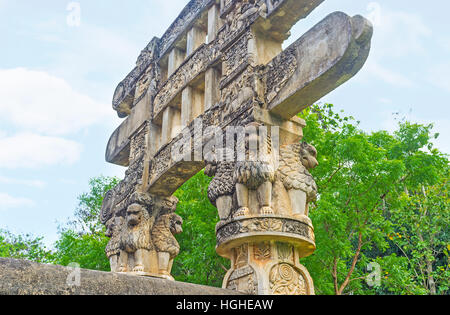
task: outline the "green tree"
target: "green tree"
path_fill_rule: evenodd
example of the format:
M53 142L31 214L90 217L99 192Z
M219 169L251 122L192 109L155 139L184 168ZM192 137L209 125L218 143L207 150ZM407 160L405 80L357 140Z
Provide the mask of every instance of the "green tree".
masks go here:
M404 186L425 185L439 178L437 170L448 163L448 159L432 147L432 126L425 126L403 122L399 126L399 130L392 135L385 131L368 134L360 130L352 117L342 117L333 111L333 106L327 104L321 107L316 106L302 113L308 124L305 130L306 140L318 148L320 166L312 172L319 185L320 196L312 208L312 218L315 225L317 249L315 254L304 260L305 265L309 268L315 280L317 292L323 294L367 294L392 292L393 288L398 289L402 286L390 286L388 291L368 287L365 282L365 278L368 274L366 267L371 262L377 262L382 266L385 273L396 268L398 279L408 279L408 286L394 293L407 294L424 293L411 277L406 276L410 271L411 267L405 256L400 256L388 251L390 246L389 237L395 230L395 223L390 219L388 210L396 207L400 193L404 191Z
M41 237L35 237L31 235L15 235L7 231L0 230L0 257L6 258L23 259L43 263L49 263L52 259L52 255L50 251L46 249L46 248L42 241L44 239Z
M60 228L60 235L59 240L54 244L55 250L53 263L60 265L66 266L72 263L76 263L80 264L81 268L106 271L110 270L109 262L105 254L104 250L109 240L105 235L105 227L100 223L99 215L104 197L107 191L111 189L118 184L119 179L100 176L89 180L89 191L79 196L79 205L75 212L73 220L69 221L67 225Z
M181 249L180 255L175 259L172 275L179 281L221 287L224 276L229 267L229 261L218 256L215 251L216 241L215 230L215 226L219 221L217 209L211 204L207 196L207 189L211 179L200 172L183 185L175 194L180 200L177 209L177 213L184 218L183 233L177 236Z
M443 174L435 184L426 186L417 185L416 189L405 187L404 192L400 194L397 205L389 211L389 216L395 227L395 232L389 235L390 242L393 248L398 250L403 257L407 258L412 277L426 294L448 294L450 283L449 257L450 241L450 233L449 224L450 220L449 172L448 167L443 169Z

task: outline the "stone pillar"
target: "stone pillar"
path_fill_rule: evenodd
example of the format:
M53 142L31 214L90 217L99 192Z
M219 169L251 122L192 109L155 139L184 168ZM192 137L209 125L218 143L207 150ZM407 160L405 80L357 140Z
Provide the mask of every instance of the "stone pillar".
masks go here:
M231 260L231 268L224 279L223 288L240 291L248 294L269 295L314 295L313 281L305 267L300 264L300 259L310 255L316 250L313 224L308 216L309 203L315 200L317 193L317 185L308 170L317 166L317 153L314 147L305 143L301 143L303 121L294 118L290 121L277 121L262 113L257 116L273 123L279 122L282 127L281 135L289 135L298 141L290 144L282 142L279 148L269 147L267 154L259 152L256 160L238 160L234 163L207 161L207 172L215 176L208 190L208 196L218 208L221 220L216 228L217 242L217 254ZM274 136L261 131L260 127L269 127L255 122L247 126L245 149L251 147L250 142L258 138L260 148L264 146L262 142L271 143ZM292 136L296 132L297 137Z
M208 14L208 44L213 42L215 40L221 25L220 13L220 9L219 5L215 4L209 9Z
M161 126L159 126L153 123L150 123L149 128L149 156L154 156L157 152L161 146L162 134L162 130Z
M193 120L204 112L204 97L203 92L191 86L189 86L184 89L182 93L181 116L181 125L182 129L188 126Z
M161 143L163 145L170 142L173 138L175 136L180 132L181 128L181 115L180 110L173 107L169 106L164 111L162 119Z
M226 223L218 226L217 231L218 242L217 251L220 255L231 260L231 268L224 278L223 287L249 294L266 295L314 295L313 281L305 267L300 264L300 259L312 254L315 249L313 226L307 218L296 218L288 216L270 215L253 215Z
M219 84L221 76L221 75L220 71L213 67L207 70L205 74L205 101L204 99L205 105L205 110L209 109L219 101L220 93Z
M184 51L177 47L174 47L169 54L168 63L168 76L169 78L182 63L184 60L186 55Z
M198 27L195 26L189 30L187 34L187 40L186 55L188 56L192 54L195 50L203 44L205 43L206 39L206 32Z

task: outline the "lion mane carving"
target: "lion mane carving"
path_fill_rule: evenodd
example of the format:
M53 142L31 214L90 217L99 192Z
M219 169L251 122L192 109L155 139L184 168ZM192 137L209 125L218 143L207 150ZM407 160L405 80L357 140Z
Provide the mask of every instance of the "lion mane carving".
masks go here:
M175 197L169 197L162 200L160 212L158 216L151 232L151 236L157 253L158 258L159 274L169 279L173 279L170 275L174 259L179 253L180 247L174 236L183 232L182 227L183 221L181 217L175 213L176 207L179 200Z
M210 201L218 210L221 221L227 220L230 217L233 206L233 196L235 192L234 171L236 162L230 162L226 161L227 155L224 162L218 160L216 157L212 159L206 159L207 165L205 169L205 175L213 178L208 188L208 197Z
M150 253L154 248L151 238L150 232L154 222L154 217L150 215L153 209L153 202L150 200L141 200L144 198L137 193L130 198L130 204L127 208L125 222L120 234L120 250L121 250L119 258L120 263L119 272L126 272L130 271L139 273L140 272L147 272L146 263L149 259ZM133 270L128 270L130 265L134 265Z
M316 200L318 188L312 176L308 170L314 168L318 165L317 156L317 151L314 146L304 143L298 143L280 147L280 154L279 167L276 174L276 180L281 181L289 196L292 208L293 215L304 215L308 216L308 204L311 202Z
M106 255L110 261L111 272L117 272L119 267L120 243L121 239L120 238L122 229L123 229L125 221L123 217L119 216L115 216L110 219L105 223L106 227L106 231L105 236L109 237L110 239L105 249Z
M250 123L246 128L245 146L238 143L238 150L245 147L246 157L245 161L237 161L234 175L236 184L236 192L238 208L235 216L244 216L249 214L249 190L256 190L258 195L260 214L274 214L271 206L272 194L272 184L275 179L275 170L271 139L266 135L261 135L257 129L262 125L258 123ZM252 145L259 144L259 149L255 151L251 148ZM267 152L261 150L262 146L263 143ZM260 138L265 140L261 144Z

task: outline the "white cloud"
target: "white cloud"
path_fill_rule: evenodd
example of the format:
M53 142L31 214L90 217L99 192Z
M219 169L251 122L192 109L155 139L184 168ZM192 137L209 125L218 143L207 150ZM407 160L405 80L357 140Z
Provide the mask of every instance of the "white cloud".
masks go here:
M393 101L391 99L387 98L379 98L379 102L380 102L384 104L389 105L393 103Z
M71 134L92 125L103 121L108 117L112 117L112 111L110 106L98 103L89 97L76 92L71 87L65 80L51 75L45 72L28 70L23 68L0 70L0 118L18 127L28 131L53 135Z
M386 6L382 6L375 2L368 5L369 17L372 21L374 25L374 38L373 53L379 57L383 56L400 57L409 56L414 53L423 54L426 50L425 42L424 40L432 35L432 31L423 20L421 16L410 12L392 10Z
M82 149L81 145L73 141L56 137L44 136L31 133L22 133L9 137L0 138L0 168L14 169L17 168L36 168L53 165L70 165L79 160Z
M19 179L12 178L1 176L0 177L0 184L14 185L27 186L37 188L44 188L47 184L43 181L39 180Z
M429 82L435 86L446 91L446 92L450 92L450 76L449 78L450 70L450 63L445 63L447 64L442 64L435 66L430 69L427 77L428 81Z
M440 47L441 45L446 51L450 52L450 38L443 38L439 40Z
M401 87L410 87L414 85L414 84L409 78L402 74L396 72L381 65L373 59L368 61L366 65L364 70L381 80L388 84Z
M35 204L35 202L29 199L25 198L17 198L5 193L0 193L0 210L11 209L9 208L28 207L33 207Z

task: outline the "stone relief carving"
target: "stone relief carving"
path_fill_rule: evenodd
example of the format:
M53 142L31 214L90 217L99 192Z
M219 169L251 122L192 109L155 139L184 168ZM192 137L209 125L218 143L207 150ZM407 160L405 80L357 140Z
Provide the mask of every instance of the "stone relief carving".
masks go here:
M273 267L270 273L270 285L273 295L308 295L308 290L306 281L301 273L295 269L291 265L283 263Z
M210 64L217 58L218 51L211 45L202 45L195 53L178 68L175 73L173 73L160 89L154 100L154 111L156 116L162 111L178 93L180 93L185 86L201 73L205 71Z
M152 239L158 256L159 274L171 279L170 272L172 268L174 258L179 254L180 248L178 243L174 236L183 232L182 227L183 221L181 217L175 213L176 207L179 200L175 197L171 197L163 199L159 215L151 232Z
M235 266L236 268L240 268L244 266L248 263L248 246L247 244L243 244L235 249L236 254L235 262Z
M306 143L305 143L282 146L280 149L280 155L279 166L277 173L276 180L282 182L289 196L291 203L292 215L303 215L308 216L308 204L316 199L318 187L308 170L314 168L318 165L317 158L317 150L312 146Z
M159 38L154 38L141 53L136 63L136 67L131 72L118 86L115 91L113 98L113 109L118 112L119 117L123 118L130 114L132 108L135 104L135 94L136 86L143 75L148 69L151 63L155 61L159 54L158 46L159 42ZM153 78L148 78L149 82L151 82Z
M212 0L191 0L183 10L172 25L169 28L162 37L159 44L159 50L161 51L161 55L165 54L178 37L186 30L187 26L199 16L203 10Z
M217 207L220 219L224 221L230 218L233 208L233 198L235 190L233 175L235 166L235 162L218 162L217 159L208 160L205 170L205 174L210 177L214 177L211 182L208 188L208 197L212 204Z
M273 216L275 217L257 217L243 218L238 221L233 221L226 223L219 223L217 230L217 239L219 245L234 239L242 234L267 232L274 233L280 233L293 234L293 237L301 237L313 243L313 230L309 225L303 222L293 219Z
M283 243L277 243L277 246L278 258L283 261L292 261L293 263L293 257L294 251L293 247L289 244Z
M295 55L295 47L290 47L281 54L273 59L271 63L266 67L268 68L264 70L267 72L266 78L268 79L266 83L266 93L267 103L269 103L276 97L283 87L292 76L297 68L297 59Z
M273 214L272 203L272 184L275 179L275 169L271 142L268 136L263 136L265 142L266 152L256 149L252 149L251 146L259 142L260 136L257 131L260 126L257 122L246 126L249 135L243 140L245 144L237 144L238 148L244 148L248 158L244 161L238 161L236 164L235 176L236 184L236 190L238 209L235 216L244 216L250 214L249 203L249 190L256 190L258 196L259 208L260 214Z
M257 294L257 288L258 284L257 279L257 275L254 269L249 266L247 266L236 270L231 274L225 287L228 289L242 292L251 295Z
M271 248L270 243L266 242L260 242L262 243L258 243L254 244L254 255L256 260L258 260L263 261L271 258Z

